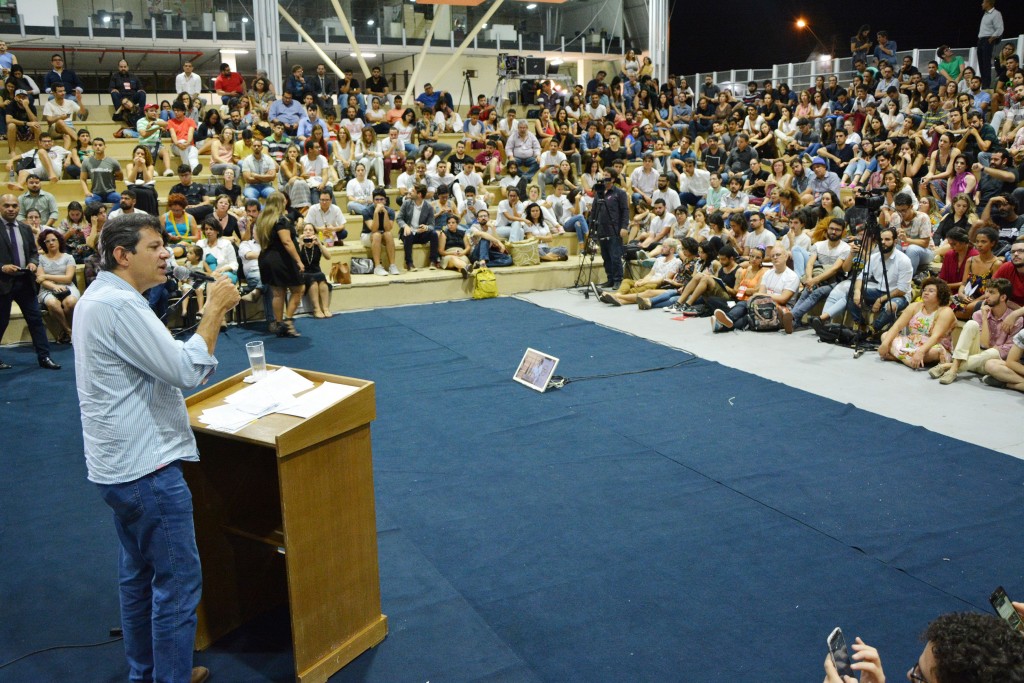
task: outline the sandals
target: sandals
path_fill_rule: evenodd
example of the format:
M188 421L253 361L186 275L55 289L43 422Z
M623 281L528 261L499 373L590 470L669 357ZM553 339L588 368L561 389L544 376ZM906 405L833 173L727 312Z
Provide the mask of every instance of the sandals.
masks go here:
M276 334L278 337L287 338L294 338L302 336L296 330L292 319L287 319L280 323Z

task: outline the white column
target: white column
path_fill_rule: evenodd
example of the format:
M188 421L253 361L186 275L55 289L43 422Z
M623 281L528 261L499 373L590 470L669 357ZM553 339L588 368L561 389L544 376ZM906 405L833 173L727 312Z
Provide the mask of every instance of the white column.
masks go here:
M276 0L253 0L254 19L253 28L255 33L257 64L257 68L266 71L278 94L283 91L283 84L281 70L280 19Z
M661 84L667 80L668 72L668 0L650 0L648 5L649 11L649 23L648 27L649 39L649 51L652 62L654 76Z

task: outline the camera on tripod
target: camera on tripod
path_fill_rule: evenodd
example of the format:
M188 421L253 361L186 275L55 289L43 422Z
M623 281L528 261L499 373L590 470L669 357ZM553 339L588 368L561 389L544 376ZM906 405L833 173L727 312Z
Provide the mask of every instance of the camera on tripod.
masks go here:
M880 237L880 228L878 220L881 210L885 203L884 190L880 189L870 190L859 189L854 198L854 206L847 210L846 217L851 233L856 235L864 229L868 237Z
M854 199L854 206L858 208L863 208L877 216L880 210L884 205L884 190L880 189L870 190L859 189Z

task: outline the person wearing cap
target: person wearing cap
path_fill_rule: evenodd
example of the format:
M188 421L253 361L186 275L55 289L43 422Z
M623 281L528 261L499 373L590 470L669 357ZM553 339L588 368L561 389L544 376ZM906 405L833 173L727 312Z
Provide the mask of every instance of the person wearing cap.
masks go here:
M444 93L435 91L430 83L426 83L422 92L415 99L417 105L422 113L426 115L432 115L439 99Z
M807 188L801 196L804 203L817 203L823 194L830 191L838 195L841 188L840 178L834 173L828 170L827 162L820 156L816 156L811 159L811 166L813 174L808 183Z
M13 158L17 141L33 141L38 145L42 128L35 109L30 100L27 91L18 88L13 99L4 108L9 156Z
M130 74L127 61L123 59L118 62L118 71L111 75L108 87L115 109L120 109L124 99L130 99L139 110L144 109L146 102L146 93L143 89L137 77Z

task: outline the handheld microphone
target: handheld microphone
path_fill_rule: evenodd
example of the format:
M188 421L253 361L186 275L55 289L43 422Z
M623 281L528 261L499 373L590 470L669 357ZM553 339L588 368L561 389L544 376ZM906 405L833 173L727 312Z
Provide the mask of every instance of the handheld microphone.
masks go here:
M215 282L215 278L200 272L194 271L184 267L175 265L172 270L172 277L177 280L185 280L187 279L197 283Z

